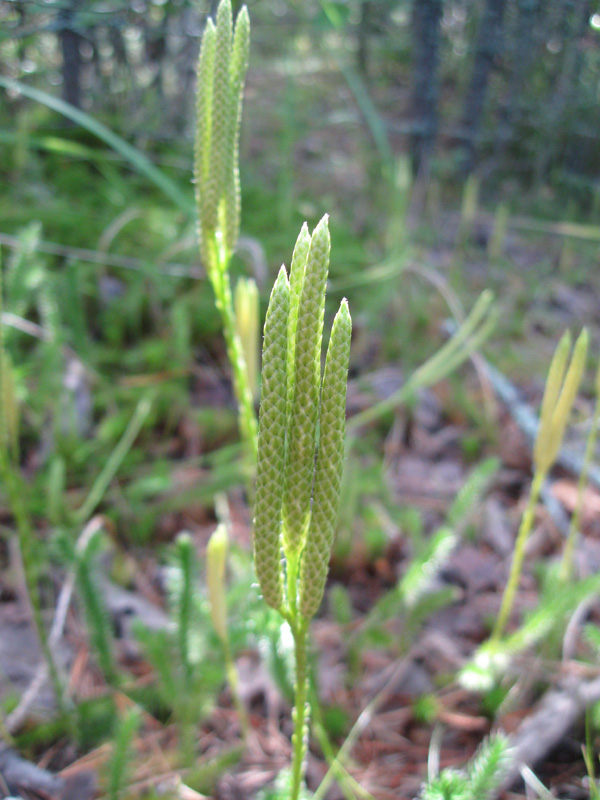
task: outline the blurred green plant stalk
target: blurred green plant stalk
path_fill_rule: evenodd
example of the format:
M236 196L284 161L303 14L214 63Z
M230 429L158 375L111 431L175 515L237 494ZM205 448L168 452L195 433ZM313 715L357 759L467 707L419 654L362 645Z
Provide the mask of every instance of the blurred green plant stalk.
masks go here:
M568 331L562 337L556 349L549 371L540 412L540 422L533 453L534 473L527 506L522 518L516 541L509 575L491 639L492 644L500 641L513 608L515 597L522 571L526 545L533 526L536 507L543 484L558 455L564 436L565 431L581 381L585 367L589 337L585 328L577 339L570 362L571 337Z
M257 455L257 423L247 365L236 321L229 271L229 263L238 241L241 209L239 178L239 135L243 90L248 59L250 28L248 13L244 6L240 11L233 28L231 0L222 0L218 7L216 23L208 19L202 41L198 68L197 109L197 125L194 164L200 250L204 266L214 291L216 305L221 315L228 357L233 371L233 385L239 412L239 426L241 435L253 457Z
M227 622L227 605L225 587L225 573L229 540L226 523L220 522L207 544L206 559L206 575L211 617L216 632L222 644L227 678L230 688L234 704L237 710L243 735L247 735L249 728L248 716L240 695L238 673L232 653Z

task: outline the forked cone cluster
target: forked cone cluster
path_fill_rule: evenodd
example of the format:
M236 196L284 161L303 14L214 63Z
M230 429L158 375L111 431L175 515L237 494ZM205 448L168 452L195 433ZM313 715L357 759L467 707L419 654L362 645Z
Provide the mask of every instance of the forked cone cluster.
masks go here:
M294 619L298 610L307 621L316 613L323 597L338 508L344 453L346 389L351 333L351 321L347 301L343 299L333 323L323 374L321 364L325 294L329 262L330 242L328 219L324 216L311 235L304 224L295 246L289 278L282 266L271 295L264 330L254 535L255 566L264 598L269 605Z

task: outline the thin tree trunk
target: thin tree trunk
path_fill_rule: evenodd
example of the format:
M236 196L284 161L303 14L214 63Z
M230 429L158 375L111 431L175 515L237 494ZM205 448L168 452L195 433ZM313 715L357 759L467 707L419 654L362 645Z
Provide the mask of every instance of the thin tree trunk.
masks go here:
M463 168L466 173L470 172L474 166L478 137L491 73L503 48L503 26L506 0L486 0L486 6L479 26L471 76L464 103L462 121L464 152Z
M438 127L438 111L439 79L438 75L439 59L440 27L442 12L442 0L413 0L412 27L414 38L412 104L414 131L411 138L411 153L413 170L415 174L426 170L434 145Z
M80 51L80 42L81 38L74 27L76 15L78 0L72 0L68 6L62 8L58 15L59 37L62 52L63 100L79 108L81 107L81 67L82 63Z

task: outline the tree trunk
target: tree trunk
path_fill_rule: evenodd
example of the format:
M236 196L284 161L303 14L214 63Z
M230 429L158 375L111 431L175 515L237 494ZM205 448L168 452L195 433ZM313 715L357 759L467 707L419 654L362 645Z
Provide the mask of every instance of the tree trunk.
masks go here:
M538 43L543 39L545 32L542 28L541 21L544 11L541 0L517 0L517 13L516 28L513 33L515 40L512 73L508 93L509 101L497 129L497 142L496 153L497 157L504 153L513 135L515 127L519 124L523 115L524 107L523 95L526 89L531 86L531 72L535 60Z
M78 0L72 0L69 4L61 9L58 16L59 37L62 54L63 99L77 108L81 108L81 56L79 47L81 38L74 27L76 15Z
M468 174L474 166L478 137L491 73L503 49L503 24L506 5L506 0L486 0L486 6L479 26L471 76L464 103L462 119L462 128L464 152L463 159L463 169Z
M438 79L440 30L440 24L442 13L442 0L413 0L412 27L414 39L412 98L413 133L411 139L411 153L413 170L415 174L426 170L434 146L438 125L438 100L439 90Z

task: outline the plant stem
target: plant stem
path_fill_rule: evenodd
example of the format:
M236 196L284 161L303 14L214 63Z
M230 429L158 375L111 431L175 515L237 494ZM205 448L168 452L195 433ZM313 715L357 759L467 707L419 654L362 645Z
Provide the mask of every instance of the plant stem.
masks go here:
M249 722L247 713L239 692L239 675L232 655L228 636L223 643L227 678L231 693L233 702L238 714L243 739L247 737L249 729Z
M295 705L293 713L294 729L292 740L292 784L290 800L298 800L304 783L305 763L308 741L308 727L310 711L308 700L308 679L306 639L308 628L308 621L299 615L293 628L296 672L295 689Z
M257 421L243 351L236 327L232 295L228 269L229 255L219 246L215 235L215 244L212 252L217 252L216 265L207 268L215 294L216 305L222 319L227 353L233 372L233 387L239 411L239 425L240 433L247 446L254 462L257 456Z
M546 470L537 470L534 475L527 506L523 516L516 540L510 572L491 639L493 643L498 643L503 633L511 613L522 570L525 553L525 547L533 525L536 507L541 489L546 476Z

